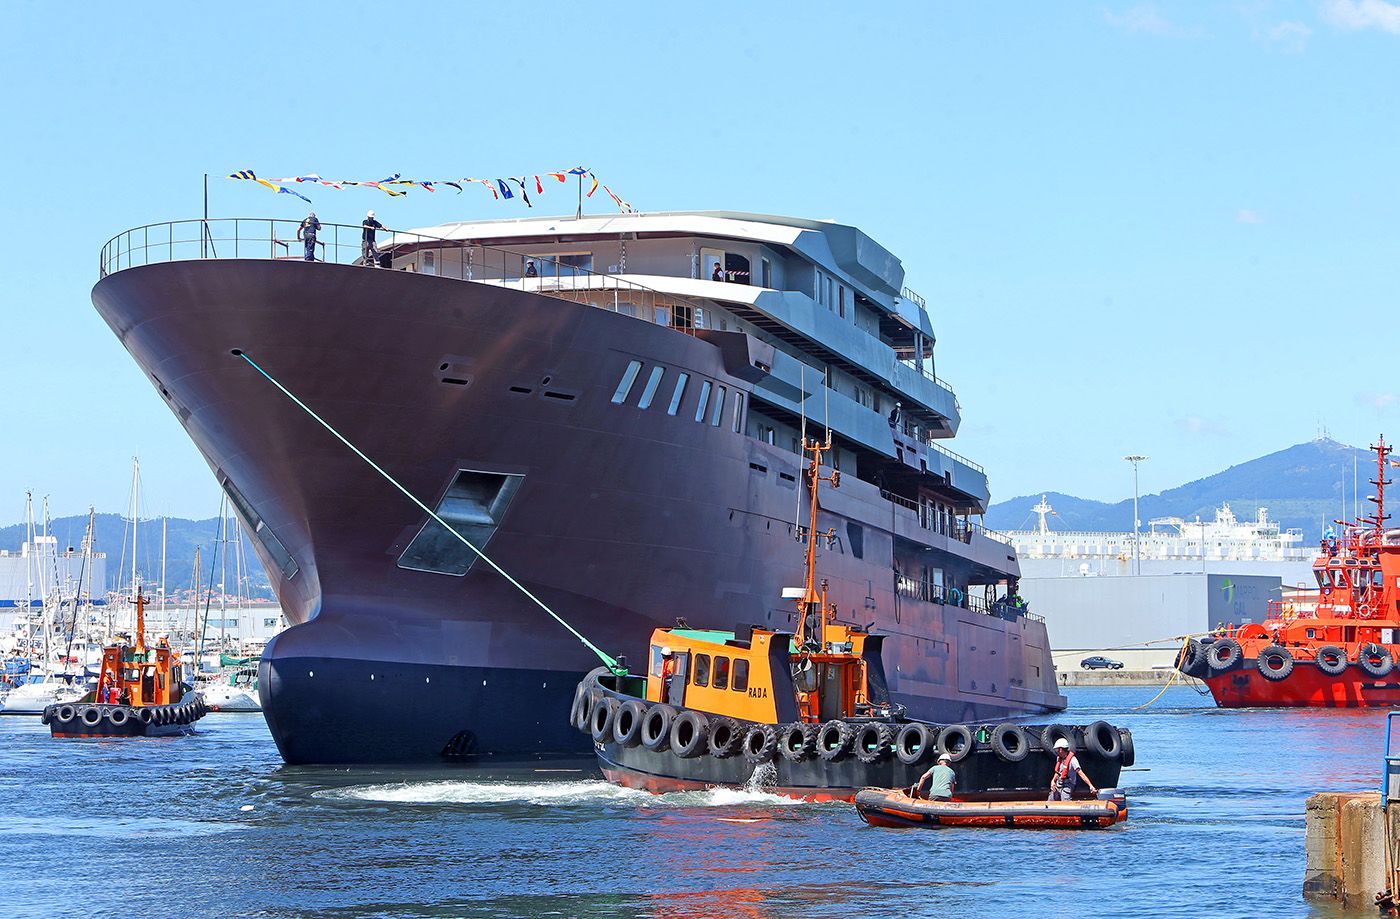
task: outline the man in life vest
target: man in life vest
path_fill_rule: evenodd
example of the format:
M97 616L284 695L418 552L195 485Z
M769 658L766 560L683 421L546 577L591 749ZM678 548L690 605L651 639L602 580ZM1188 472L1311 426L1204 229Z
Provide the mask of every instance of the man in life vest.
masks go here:
M1061 738L1055 741L1053 746L1056 757L1050 785L1049 801L1061 800L1066 801L1071 800L1078 781L1082 779L1093 794L1097 796L1098 790L1082 769L1077 758L1070 749L1068 740Z
M661 678L662 688L661 694L663 702L669 702L671 685L676 669L675 659L672 650L668 647L663 647L661 651L662 657Z

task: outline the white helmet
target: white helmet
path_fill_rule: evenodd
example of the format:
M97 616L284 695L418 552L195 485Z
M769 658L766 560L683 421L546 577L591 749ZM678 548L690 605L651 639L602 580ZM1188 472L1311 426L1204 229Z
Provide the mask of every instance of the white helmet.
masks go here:
M1061 749L1068 750L1070 747L1068 740L1063 737L1058 739L1054 742L1053 747L1056 751Z
M372 210L368 210L367 215L368 218L372 218L376 215L375 214L374 210L370 209Z
M672 654L672 650L667 646L661 648L661 654L664 656L669 656Z
M952 757L949 753L944 753L939 756L937 761L940 763L947 762L952 762Z

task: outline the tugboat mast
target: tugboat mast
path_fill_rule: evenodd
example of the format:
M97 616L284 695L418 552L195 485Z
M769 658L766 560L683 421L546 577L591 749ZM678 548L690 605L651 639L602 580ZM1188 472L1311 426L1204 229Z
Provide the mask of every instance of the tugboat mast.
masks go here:
M1387 457L1393 449L1386 444L1382 435L1379 439L1377 444L1372 446L1377 455L1378 470L1376 479L1370 481L1376 488L1376 494L1367 499L1375 504L1375 511L1369 521L1372 525L1378 545L1383 535L1385 521L1390 518L1384 511L1384 491L1386 485L1391 484L1391 480L1386 478Z
M840 472L834 468L828 476L821 473L823 455L832 449L831 433L828 428L824 444L813 437L805 441L804 448L810 455L807 473L809 496L809 521L807 529L806 572L803 598L798 601L799 618L796 639L797 647L804 652L819 651L826 646L825 631L831 609L828 601L827 582L824 578L818 586L816 580L815 567L817 532L818 491L820 482L827 481L834 487L839 487ZM835 538L834 528L830 528L822 535L830 544Z

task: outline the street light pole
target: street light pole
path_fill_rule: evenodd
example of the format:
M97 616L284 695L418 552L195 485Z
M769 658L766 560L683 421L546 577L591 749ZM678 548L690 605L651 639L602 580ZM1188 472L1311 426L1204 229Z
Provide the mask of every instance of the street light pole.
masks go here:
M1128 455L1123 459L1132 463L1134 472L1134 501L1133 505L1134 521L1133 531L1134 535L1134 548L1135 574L1141 575L1140 556L1140 533L1138 467L1140 462L1150 458L1143 455Z

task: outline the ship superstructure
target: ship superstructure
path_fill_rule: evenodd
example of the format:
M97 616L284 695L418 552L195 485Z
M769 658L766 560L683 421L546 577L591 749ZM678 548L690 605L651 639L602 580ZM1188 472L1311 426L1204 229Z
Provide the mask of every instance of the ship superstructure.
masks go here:
M843 619L884 632L891 697L914 715L948 722L1060 709L1043 623L1013 601L1018 562L1009 543L971 521L989 502L985 470L942 446L961 421L957 397L934 372L934 334L923 301L905 287L900 261L857 228L825 222L723 211L454 223L381 241L383 271L361 261L357 228L323 228L328 263L285 258L293 222L202 222L128 232L108 244L93 301L201 449L255 541L292 626L268 645L259 679L265 713L284 757L299 763L573 752L581 745L567 723L571 692L592 659L467 549L233 355L247 354L600 646L638 655L660 609L699 628L791 627L781 588L800 581L798 498L803 437L831 435L843 487L822 505L822 566Z

